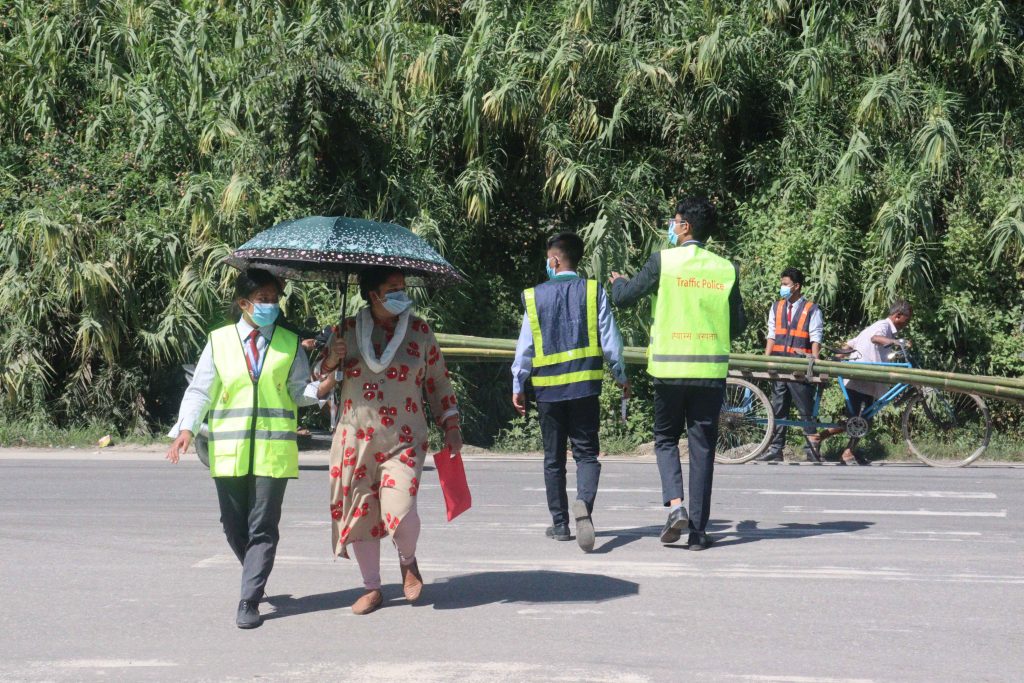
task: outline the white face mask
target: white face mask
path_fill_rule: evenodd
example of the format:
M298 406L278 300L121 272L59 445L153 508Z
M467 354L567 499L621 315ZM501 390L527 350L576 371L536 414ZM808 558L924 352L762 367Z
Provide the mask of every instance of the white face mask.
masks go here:
M385 309L394 315L400 315L408 310L412 307L414 302L408 296L404 290L390 292L382 298L377 294L378 300Z
M677 223L674 218L669 221L667 234L669 242L671 246L677 246L679 237L675 230Z
M278 303L259 303L249 301L253 308L249 315L257 327L263 327L275 323L280 313L280 307Z

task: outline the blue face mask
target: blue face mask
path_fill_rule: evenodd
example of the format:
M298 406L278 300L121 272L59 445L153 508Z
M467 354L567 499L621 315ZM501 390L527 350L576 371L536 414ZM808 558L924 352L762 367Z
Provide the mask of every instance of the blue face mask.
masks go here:
M780 288L780 297L785 300L789 299L792 293L791 286L781 285Z
M545 262L545 267L546 273L549 279L550 279L556 276L556 271L550 264L550 257Z
M387 294L382 301L384 308L394 315L400 315L408 310L412 307L414 302L409 298L405 291L394 291Z
M668 241L671 246L678 246L678 236L675 231L676 221L673 219L669 221L668 228Z
M264 327L275 323L280 313L280 304L260 303L251 302L253 306L253 311L249 314L254 324L258 327Z

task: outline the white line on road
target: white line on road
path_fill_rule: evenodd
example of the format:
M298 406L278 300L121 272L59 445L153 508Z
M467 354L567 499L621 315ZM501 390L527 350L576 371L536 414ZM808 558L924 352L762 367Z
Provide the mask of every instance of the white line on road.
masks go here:
M987 517L1004 518L1008 515L1006 510L985 512L975 511L943 511L922 509L914 510L878 510L856 509L815 509L798 506L784 506L783 511L789 513L835 514L852 515L890 515L913 516L972 517Z
M517 614L522 615L546 615L551 614L560 615L599 615L604 613L603 610L595 609L570 609L560 608L555 608L528 608L517 610Z
M997 494L990 492L935 491L844 489L808 489L792 490L716 487L715 493L726 492L752 493L760 495L793 496L826 496L859 497L945 499L980 500L997 499ZM647 487L629 488L599 487L599 493L641 493L656 494L661 493L661 488ZM542 487L523 487L524 492L543 492L547 489ZM577 492L575 487L567 487L567 492Z
M623 488L599 487L599 493L661 493L661 488L646 487L638 488ZM546 488L542 487L524 487L522 491L531 492L546 492ZM578 490L574 487L567 487L566 492L575 492Z
M959 531L896 531L897 534L920 535L930 535L953 536L982 536L981 532Z
M760 683L873 683L873 679L821 677L810 676L776 675L748 675L726 674L727 677L734 678L745 681L752 681Z
M74 660L61 660L50 662L37 662L47 666L56 666L62 668L85 669L130 668L171 667L177 667L177 663L158 660L103 659L78 659Z
M760 495L826 496L877 497L906 498L935 498L964 499L997 499L996 494L989 492L930 491L869 490L839 489L808 489L804 490L759 490Z

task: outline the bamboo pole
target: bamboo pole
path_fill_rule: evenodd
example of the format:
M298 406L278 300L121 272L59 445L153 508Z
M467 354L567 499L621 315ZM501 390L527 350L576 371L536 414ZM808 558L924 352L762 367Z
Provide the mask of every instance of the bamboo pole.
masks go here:
M822 368L815 362L815 374L826 372L833 377L841 375L843 378L891 385L903 383L968 393L976 393L996 398L1005 398L1015 400L1024 400L1024 390L1014 387L1010 387L993 384L981 384L969 380L971 376L959 375L944 378L918 375L911 369L901 369L897 371L873 371L863 367L859 368L847 366L839 368L835 371ZM780 364L767 361L742 360L730 363L730 367L743 370L801 374L796 372L791 364Z
M1024 401L1024 379L969 375L913 368L899 368L851 362L816 360L813 364L813 376L818 379L840 376L849 379L888 384L905 383L953 391L978 394L992 398ZM442 351L449 358L469 361L504 362L513 360L516 341L511 339L499 339L462 335L437 334L438 341L443 345ZM735 372L757 372L784 375L784 379L805 376L809 366L807 359L802 358L745 354L731 354L728 368ZM624 359L627 363L642 364L647 363L647 349L643 347L624 347Z
M966 378L975 383L1024 389L1024 379L1016 378L1008 378L980 375L969 375L916 368L897 368L889 366L872 365L865 363L822 360L814 360L815 369L827 370L838 374L844 374L851 368L881 369L899 373L908 372L918 377L929 377L941 379L951 379ZM767 356L751 354L731 354L730 360L742 362L756 362L760 360L769 359L773 362L786 365L791 365L795 368L806 368L808 361L804 358L773 356ZM845 372L840 373L839 368Z
M460 361L497 362L511 362L514 358L514 351L507 351L498 349L494 349L463 347L441 347L441 351L447 360Z
M836 363L820 364L816 362L814 366L814 373L826 373L832 376L842 376L846 378L886 384L907 383L936 388L980 393L1009 398L1024 398L1024 389L1011 385L1005 385L998 382L977 382L975 376L949 373L926 374L914 368L889 369L877 366ZM739 367L762 370L793 372L799 374L807 368L807 363L797 364L743 358L731 364Z

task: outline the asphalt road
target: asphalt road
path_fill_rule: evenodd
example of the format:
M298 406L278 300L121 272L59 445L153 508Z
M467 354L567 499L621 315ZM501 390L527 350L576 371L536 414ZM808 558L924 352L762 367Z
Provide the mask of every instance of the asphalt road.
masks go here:
M347 608L361 591L356 565L330 557L326 471L313 454L286 496L280 549L261 629L240 632L233 624L240 572L220 532L214 488L195 460L173 467L151 454L121 456L66 452L33 459L8 450L0 459L0 680L171 680L536 681L791 681L797 683L871 681L1020 681L1024 676L1024 489L1024 468L984 467L947 471L907 465L861 468L756 465L718 466L713 507L715 546L701 553L661 545L656 537L664 518L654 463L606 460L595 515L599 544L592 555L542 536L547 520L539 461L483 458L466 462L476 507L454 523L445 523L435 476L427 472L420 500L424 529L418 556L427 585L421 605L404 605L393 551L385 551L386 607L369 616L355 617Z

